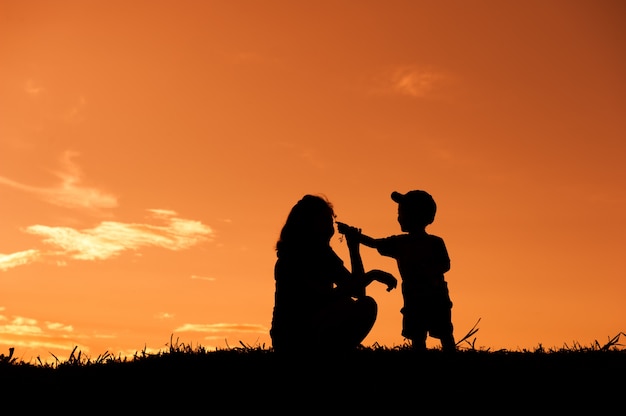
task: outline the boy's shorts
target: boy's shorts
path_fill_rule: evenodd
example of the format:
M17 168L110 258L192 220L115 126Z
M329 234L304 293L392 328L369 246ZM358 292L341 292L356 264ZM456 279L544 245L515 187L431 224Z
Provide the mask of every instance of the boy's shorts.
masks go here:
M452 301L446 296L444 297L422 299L418 304L412 305L406 305L400 310L403 315L402 336L408 339L422 339L427 333L432 337L440 339L450 335L453 331L451 316Z

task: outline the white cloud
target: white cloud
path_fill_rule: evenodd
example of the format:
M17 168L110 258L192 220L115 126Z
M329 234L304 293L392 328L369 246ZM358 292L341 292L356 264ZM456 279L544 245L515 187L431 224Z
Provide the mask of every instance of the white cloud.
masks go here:
M82 352L86 352L89 350L87 346L76 343L76 335L72 326L56 322L47 322L41 323L35 319L19 316L12 316L0 315L0 347L21 348L40 350L70 351L74 348L78 348ZM3 312L5 308L1 307L0 312Z
M33 249L23 251L10 254L4 254L0 253L0 270L5 271L11 268L33 262L39 259L40 255L40 251Z
M118 205L116 197L93 187L85 187L80 184L82 173L80 169L72 160L78 154L74 152L68 151L64 153L61 161L63 170L54 173L61 179L61 183L52 187L37 187L31 186L17 182L5 177L0 176L0 183L13 188L35 195L49 203L67 208L86 208L91 209L114 208Z
M27 233L43 237L43 242L55 249L46 251L33 249L7 254L0 253L0 271L5 271L12 268L52 257L57 265L62 266L66 264L67 259L88 260L104 260L130 250L138 250L145 247L156 247L174 251L183 250L212 239L214 233L212 229L199 221L180 218L175 211L163 209L149 209L150 217L148 223L126 223L115 221L104 221L89 229L78 229L70 227L60 227L37 224L24 228ZM18 189L34 194L51 203L69 208L85 208L98 210L104 208L112 208L118 206L116 197L96 189L80 185L81 171L71 159L77 154L67 151L63 158L63 169L55 174L62 179L58 186L48 188L34 187L22 184L0 176L0 183Z
M0 334L23 335L27 335L42 334L43 330L39 327L37 321L33 319L16 316L11 320L7 320L8 322L0 326Z
M69 332L73 332L73 327L70 325L66 325L61 323L53 322L46 322L46 325L47 329L55 331Z
M176 212L172 210L160 209L149 209L148 211L152 212L153 213L155 217L161 218L165 218L176 215Z
M150 210L158 219L167 221L164 225L159 225L106 221L91 229L79 230L68 227L53 227L42 225L31 225L25 230L29 233L46 237L43 242L61 249L54 254L81 260L100 260L110 258L128 250L136 250L143 247L158 247L176 251L186 249L202 242L210 240L213 234L212 229L198 221L191 220L175 217L176 213L172 211L158 210Z
M12 268L41 260L45 258L53 258L55 264L62 266L66 264L66 259L85 260L103 260L120 255L123 251L136 250L146 247L156 247L174 251L184 250L201 243L212 240L214 233L210 227L198 221L179 218L175 212L163 210L149 210L157 220L164 221L162 225L105 221L93 228L80 230L68 227L56 227L41 225L33 225L26 228L26 232L44 237L43 242L55 248L52 250L44 251L32 249L10 254L0 254L0 270L5 271Z
M175 330L175 332L192 332L215 333L228 333L235 332L258 333L263 333L267 332L267 328L265 326L257 324L244 324L222 323L218 323L214 324L184 324Z

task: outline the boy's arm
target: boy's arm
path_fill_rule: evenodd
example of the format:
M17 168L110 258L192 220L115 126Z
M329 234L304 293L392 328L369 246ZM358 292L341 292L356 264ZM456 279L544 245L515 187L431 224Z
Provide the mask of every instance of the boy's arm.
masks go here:
M362 244L372 248L377 248L377 240L371 237L364 234L360 233L359 240Z
M338 232L345 235L347 239L352 239L353 241L357 241L362 244L372 248L377 248L377 241L376 239L366 235L361 232L361 229L339 222L337 222Z

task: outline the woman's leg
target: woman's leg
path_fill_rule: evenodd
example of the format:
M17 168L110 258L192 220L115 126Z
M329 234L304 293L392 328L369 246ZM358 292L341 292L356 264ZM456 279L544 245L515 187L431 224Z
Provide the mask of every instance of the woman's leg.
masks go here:
M342 299L336 302L324 311L319 322L316 341L321 349L330 350L351 350L356 348L367 336L371 330L377 318L377 304L373 298L366 296L355 300L351 298Z
M352 324L351 326L352 332L349 327L347 333L351 333L351 336L346 340L356 348L367 336L373 327L377 318L378 307L376 301L371 297L365 296L356 300L354 306L354 313L352 316Z

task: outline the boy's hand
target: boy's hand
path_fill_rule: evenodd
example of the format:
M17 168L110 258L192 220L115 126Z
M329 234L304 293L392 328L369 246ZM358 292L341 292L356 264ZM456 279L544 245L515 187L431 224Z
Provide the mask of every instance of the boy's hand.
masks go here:
M361 234L361 229L345 224L346 223L337 222L337 228L338 232L346 236L346 238L357 236Z
M337 222L337 226L338 232L344 235L347 241L348 247L354 250L358 248L361 242L361 229L344 224L346 223Z
M372 279L380 282L387 285L387 291L389 292L397 287L397 279L391 274L387 272L380 270L374 269L367 273Z

